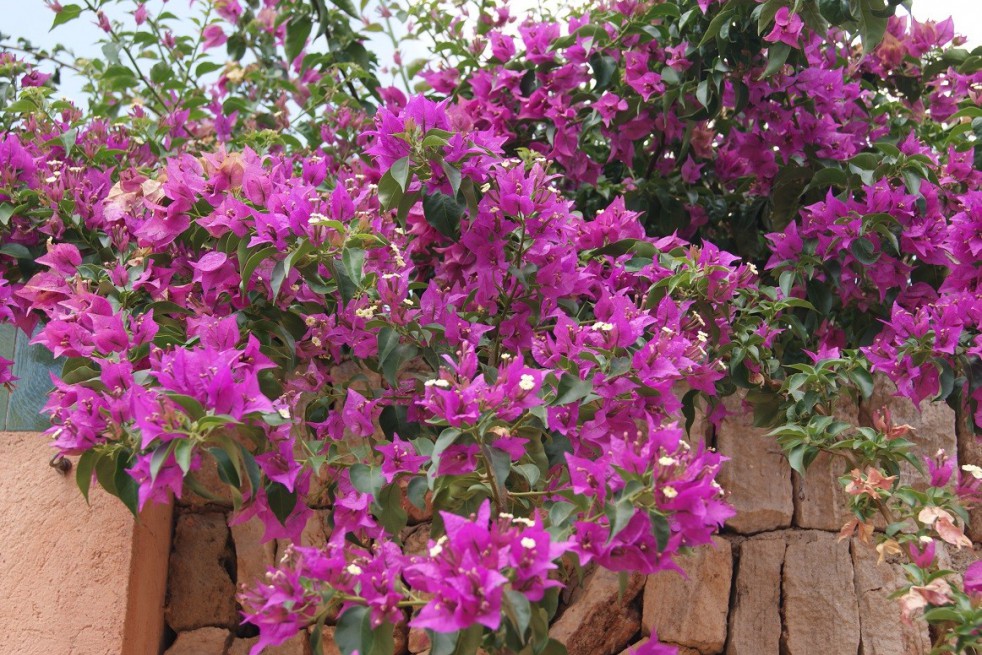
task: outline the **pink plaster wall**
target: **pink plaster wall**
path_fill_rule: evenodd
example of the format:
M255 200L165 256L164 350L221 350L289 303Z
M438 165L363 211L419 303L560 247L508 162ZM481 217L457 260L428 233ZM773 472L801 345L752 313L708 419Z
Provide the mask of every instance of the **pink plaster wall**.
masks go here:
M74 482L74 469L65 477L47 465L53 451L39 434L23 432L0 432L0 635L0 653L23 655L153 655L159 651L163 625L163 608L171 524L171 507L157 505L135 521L123 505L99 489L93 489L89 507Z

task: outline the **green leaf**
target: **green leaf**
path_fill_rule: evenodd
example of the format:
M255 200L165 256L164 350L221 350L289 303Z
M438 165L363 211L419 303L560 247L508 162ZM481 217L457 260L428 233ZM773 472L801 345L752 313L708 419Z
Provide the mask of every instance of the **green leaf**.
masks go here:
M657 546L660 552L663 552L667 546L671 535L671 530L670 525L666 517L660 513L652 510L649 515L656 541Z
M595 78L597 90L603 90L609 86L617 69L617 64L615 59L608 55L595 52L589 57L589 62Z
M456 197L460 189L462 177L460 170L459 170L451 164L441 159L441 167L450 182L453 196Z
M354 18L359 18L359 15L353 3L349 0L331 0L333 4L347 14Z
M765 69L759 79L764 79L771 76L783 67L787 60L791 52L791 47L783 43L776 43L768 46L768 61Z
M425 510L426 506L426 494L428 490L428 485L425 477L421 476L416 476L411 479L407 487L407 499L418 509Z
M635 513L635 508L633 502L627 497L619 499L616 504L612 506L608 505L607 514L610 520L611 528L607 543L609 544L626 526Z
M531 618L531 607L528 598L520 592L510 589L505 589L503 600L503 609L509 620L515 628L520 638L524 638L525 633L528 628Z
M155 449L151 457L150 468L150 472L151 480L156 480L157 475L178 442L174 441L168 443L162 444Z
M788 460L791 468L803 476L810 461L807 456L812 448L805 444L800 444L792 449L788 454Z
M409 157L403 157L393 163L388 172L399 186L401 191L405 192L407 186L409 175Z
M384 366L386 360L399 344L400 340L399 334L392 328L387 326L380 329L377 337L378 351L378 359L380 366Z
M351 281L356 287L360 288L364 278L364 270L365 251L357 248L345 248L342 252L342 264L346 273Z
M557 399L551 404L556 405L566 405L581 400L591 393L593 389L593 384L591 380L581 380L572 373L567 373L561 378L557 387Z
M868 265L874 264L880 258L880 254L876 249L873 243L868 239L864 237L859 237L852 242L849 249L852 254L861 264Z
M237 488L241 488L241 483L238 470L230 456L224 449L215 447L207 450L216 461L218 474L221 481L226 484Z
M205 415L205 411L202 405L194 398L186 395L169 392L165 395L171 400L183 408L190 418L195 421L201 418Z
M246 291L248 283L257 267L266 259L271 257L278 253L278 249L274 246L261 247L251 252L246 251L239 261L241 274L240 290ZM243 259L245 259L245 263L243 266ZM242 243L247 242L244 239Z
M191 459L194 451L192 442L187 439L181 439L176 442L177 444L174 450L175 458L177 464L185 475L190 471Z
M367 494L374 498L378 498L384 484L384 480L379 469L362 463L356 463L349 468L349 476L352 484L359 492Z
M157 85L161 85L171 77L173 72L170 64L162 61L153 65L150 70L150 78L153 83Z
M850 20L851 16L848 0L818 0L819 9L822 15L831 25L836 26Z
M286 33L284 48L288 62L293 62L299 55L304 48L308 38L312 30L313 23L306 15L301 15L293 18L287 28Z
M89 492L93 473L101 455L93 450L88 450L81 455L76 465L76 482L87 503L89 502Z
M0 225L5 226L9 225L10 219L14 212L14 206L6 203L0 203Z
M385 530L392 535L397 535L407 525L408 515L402 504L402 490L398 484L389 484L384 487L378 497L376 515Z
M456 236L459 229L460 221L464 213L464 206L457 202L455 198L440 192L424 195L423 203L424 216L428 224L445 236L452 238Z
M398 206L403 196L403 188L389 170L381 178L378 184L378 195L381 206L385 209L392 209Z
M723 27L733 16L735 11L728 7L719 12L712 20L707 28L702 40L699 42L698 47L701 48L717 37Z
M114 475L114 479L115 493L135 517L139 512L139 485L126 470L130 463L129 459L122 456L116 457L116 469Z
M858 5L860 13L859 21L860 35L864 53L871 53L880 42L885 34L888 21L883 0L859 0Z
M864 369L853 369L849 374L850 379L862 393L863 398L870 398L873 392L874 382L872 377L869 372Z
M288 490L285 486L278 482L274 481L269 481L265 487L268 504L270 508L280 523L285 525L286 521L290 516L296 506L297 500L297 494Z
M82 9L79 5L70 4L68 5L63 5L59 11L55 15L51 28L52 29L60 25L76 19L80 16Z
M355 605L350 607L339 617L335 631L335 642L342 655L351 655L356 652L363 654L367 654L371 652L373 646L374 638L371 622L371 613L368 607Z
M7 243L0 247L0 254L8 255L17 259L33 260L33 257L27 247L18 243Z

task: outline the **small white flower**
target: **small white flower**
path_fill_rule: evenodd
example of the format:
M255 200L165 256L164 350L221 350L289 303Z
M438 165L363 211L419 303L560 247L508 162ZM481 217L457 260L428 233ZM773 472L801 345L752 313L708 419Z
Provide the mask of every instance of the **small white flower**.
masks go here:
M519 386L522 390L531 391L535 386L535 381L533 376L528 374L523 374L520 379Z
M982 468L976 465L966 464L961 467L963 471L967 472L971 475L976 479L982 479Z
M534 539L527 537L523 537L520 542L523 547L530 550L536 548L536 543Z
M284 419L288 419L291 417L290 410L287 408L279 408L278 410L278 414Z
M353 576L357 576L362 574L362 569L356 564L353 563L348 565L346 569L349 574Z
M521 524L530 527L534 526L534 521L524 517L516 517L512 519L513 523Z
M424 382L424 386L429 387L435 386L441 388L449 388L450 385L448 381L443 379L431 379Z
M758 275L758 270L754 264L752 263L748 263L747 265L747 269L754 275Z
M678 496L678 491L674 489L674 488L670 486L665 486L662 491L665 497L669 499L672 499Z
M697 332L697 339L702 343L706 343L708 340L708 334L700 330L700 331Z
M592 326L594 330L602 331L607 332L614 330L614 325L608 322L597 322Z
M930 544L933 540L931 537L927 536L921 536L920 538L919 536L919 541L924 544Z
M677 460L671 457L663 456L658 459L658 464L662 466L673 466L679 463Z
M441 554L443 550L442 545L436 542L429 550L429 555L432 557L436 557Z

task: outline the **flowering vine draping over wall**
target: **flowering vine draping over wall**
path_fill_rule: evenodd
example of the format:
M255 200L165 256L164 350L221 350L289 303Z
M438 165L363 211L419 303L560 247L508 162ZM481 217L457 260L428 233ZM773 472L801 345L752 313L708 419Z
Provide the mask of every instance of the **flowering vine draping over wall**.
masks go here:
M948 400L966 433L982 425L979 165L972 146L981 130L979 55L958 48L951 22L920 24L893 15L897 2L682 1L605 3L561 17L511 17L506 6L479 5L471 23L439 3L381 8L386 26L394 15L437 37L440 65L406 65L400 74L421 79L418 94L379 85L373 59L348 21L353 5L202 2L200 30L183 36L172 16L136 3L124 21L112 21L97 4L55 6L55 25L91 13L106 32L107 62L82 62L92 100L88 113L52 96L52 80L11 53L0 54L4 131L0 136L0 314L66 361L47 405L57 452L78 457L77 479L85 494L94 480L134 509L203 488L197 478L209 466L232 491L235 523L258 516L268 539L298 539L314 508L328 511L331 534L325 549L296 547L268 579L243 591L244 618L262 630L255 651L332 620L341 652L384 653L397 622L430 630L434 652L563 652L547 633L563 585L587 565L644 574L675 567L677 553L705 544L733 513L715 478L725 459L689 430L697 409L717 424L726 411L719 399L739 389L801 473L823 451L846 460L843 481L855 518L842 529L871 538L875 513L887 518L880 551L911 555L904 610L945 626L938 648L977 648L982 620L976 566L963 578L938 568L936 545L964 547L966 510L979 500L982 470L952 465L945 453L919 453L908 429L877 413L869 426L853 426L834 418L838 396L870 397L876 373L913 401ZM437 510L427 551L410 555L399 540L409 505ZM901 464L923 469L925 483L900 480ZM234 62L220 65L209 51L223 46ZM639 653L671 652L652 639ZM12 383L9 363L3 360L0 381Z

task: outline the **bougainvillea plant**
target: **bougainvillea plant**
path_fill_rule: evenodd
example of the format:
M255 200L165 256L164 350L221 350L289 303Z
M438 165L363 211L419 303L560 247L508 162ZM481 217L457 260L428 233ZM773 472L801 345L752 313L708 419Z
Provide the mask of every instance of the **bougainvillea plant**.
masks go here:
M342 653L386 653L398 622L427 630L436 653L564 653L547 632L564 586L588 566L645 574L676 567L676 554L707 543L733 512L715 478L725 460L692 428L697 412L717 424L727 412L720 399L738 392L801 473L823 452L844 461L842 482L854 517L843 529L908 560L903 612L937 625L937 652L974 652L982 641L982 565L960 575L942 568L935 549L972 547L963 530L982 490L982 468L954 465L948 453L920 452L909 430L875 410L869 425L849 425L835 411L842 397L870 399L876 375L915 403L947 401L967 438L982 430L982 160L973 145L982 134L982 52L963 49L950 21L917 23L896 0L627 0L514 17L505 4L428 2L356 7L347 0L198 1L192 22L130 0L83 0L83 4L51 3L55 26L85 17L104 31L103 60L85 60L4 41L0 62L0 314L65 361L48 403L50 437L61 456L77 456L77 481L85 494L95 481L134 510L191 490L207 496L200 474L216 468L234 503L233 523L259 517L269 538L298 539L315 508L329 518L326 547L294 547L274 571L243 592L244 619L261 629L255 653L310 626L315 649L329 621ZM379 63L364 44L366 32L389 33L395 48L428 42L433 58ZM409 553L400 537L410 512L429 508L435 515L427 547ZM86 81L87 107L58 98L50 65L72 69ZM638 653L675 652L652 639ZM13 384L9 362L0 361L0 381Z

